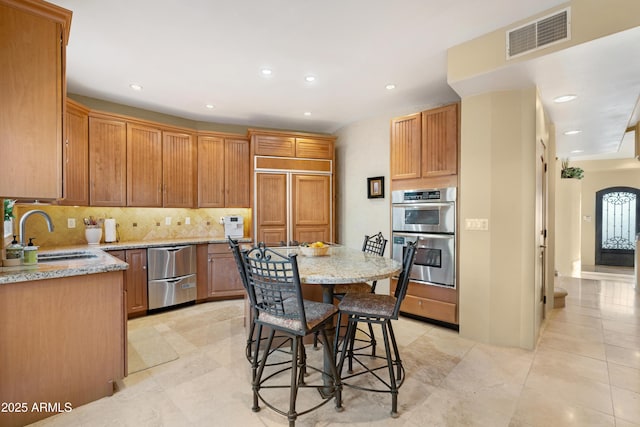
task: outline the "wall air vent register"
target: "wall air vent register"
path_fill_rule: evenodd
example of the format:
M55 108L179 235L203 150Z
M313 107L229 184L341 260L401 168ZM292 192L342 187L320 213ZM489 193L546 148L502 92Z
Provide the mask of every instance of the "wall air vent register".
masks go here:
M570 40L571 36L570 31L570 8L567 8L555 14L543 17L535 21L526 24L506 32L506 52L507 60L548 46L563 41Z

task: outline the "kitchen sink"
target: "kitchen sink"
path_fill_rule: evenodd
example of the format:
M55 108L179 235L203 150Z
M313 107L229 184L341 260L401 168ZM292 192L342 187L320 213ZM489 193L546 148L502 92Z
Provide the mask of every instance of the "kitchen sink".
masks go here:
M38 262L70 261L76 260L89 259L94 259L98 257L96 254L88 252L78 251L73 251L69 252L58 252L38 253Z

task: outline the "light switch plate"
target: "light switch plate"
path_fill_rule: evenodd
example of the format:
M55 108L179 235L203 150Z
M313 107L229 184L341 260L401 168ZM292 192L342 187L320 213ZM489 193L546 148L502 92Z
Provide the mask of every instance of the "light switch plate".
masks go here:
M166 217L165 220L165 225L171 225L172 221L172 218L170 217Z
M488 219L484 218L466 218L465 221L465 229L475 231L488 231L489 227Z
M185 217L185 224L187 225L191 224L191 220L190 217Z

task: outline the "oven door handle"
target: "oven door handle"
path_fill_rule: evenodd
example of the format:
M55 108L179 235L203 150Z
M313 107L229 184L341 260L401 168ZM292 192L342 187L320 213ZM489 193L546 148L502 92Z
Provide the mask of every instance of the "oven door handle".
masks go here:
M439 208L444 207L453 207L455 202L435 202L433 203L410 203L394 204L391 206L397 208L414 209L412 210L419 209L430 208L435 207Z
M393 232L393 237L401 237L411 239L415 238L417 240L422 239L420 238L427 239L454 239L456 235L452 234L448 234L442 233L443 234L429 233L411 233L397 232Z

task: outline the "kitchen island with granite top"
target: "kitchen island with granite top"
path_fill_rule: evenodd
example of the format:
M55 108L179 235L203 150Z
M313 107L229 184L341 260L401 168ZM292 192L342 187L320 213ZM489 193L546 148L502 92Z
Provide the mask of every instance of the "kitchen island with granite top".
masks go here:
M129 265L97 249L54 252L68 256L49 257L43 252L43 259L35 266L3 267L0 276L0 401L7 406L0 416L0 426L22 426L63 411L69 411L85 403L113 394L116 383L126 375L126 345L127 337L123 272Z

